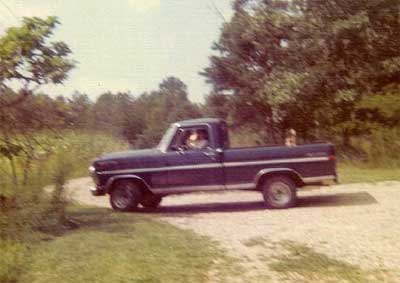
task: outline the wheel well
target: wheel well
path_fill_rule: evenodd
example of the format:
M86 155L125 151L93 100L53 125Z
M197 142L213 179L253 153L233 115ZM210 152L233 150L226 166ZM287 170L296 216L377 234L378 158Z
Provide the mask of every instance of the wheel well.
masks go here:
M263 184L267 181L266 180L272 177L281 176L287 177L291 179L295 184L297 187L301 187L304 186L304 182L301 179L296 173L292 172L288 171L290 172L273 172L267 173L263 175L258 179L257 186L256 186L258 190L260 190L262 185Z
M133 183L138 184L140 187L140 189L144 195L153 194L151 191L143 181L139 179L135 178L131 178L127 177L128 178L122 178L114 180L111 184L109 188L108 193L110 194L115 187L119 182L125 181L129 181Z

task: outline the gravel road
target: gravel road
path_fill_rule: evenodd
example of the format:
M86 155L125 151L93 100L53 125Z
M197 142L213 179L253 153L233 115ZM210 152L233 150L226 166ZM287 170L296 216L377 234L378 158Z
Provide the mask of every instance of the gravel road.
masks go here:
M334 259L358 266L366 270L385 269L398 276L400 283L400 182L387 181L378 183L342 185L301 191L299 193L299 205L295 208L284 210L265 210L260 193L247 191L235 191L212 193L200 193L165 197L159 209L150 213L156 215L162 220L184 229L190 229L199 234L207 236L217 241L232 256L238 258L245 268L248 278L271 272L261 258L273 256L276 249L275 243L290 241L307 246ZM91 197L88 189L92 184L89 178L74 179L68 184L70 196L81 203L99 206L109 207L108 197Z

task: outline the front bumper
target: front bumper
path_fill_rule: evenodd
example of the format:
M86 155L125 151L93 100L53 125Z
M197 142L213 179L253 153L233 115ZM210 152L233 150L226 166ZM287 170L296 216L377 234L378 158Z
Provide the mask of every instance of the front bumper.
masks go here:
M90 191L93 196L101 196L106 194L106 191L104 187L102 186L98 186L94 187L92 187L91 186Z

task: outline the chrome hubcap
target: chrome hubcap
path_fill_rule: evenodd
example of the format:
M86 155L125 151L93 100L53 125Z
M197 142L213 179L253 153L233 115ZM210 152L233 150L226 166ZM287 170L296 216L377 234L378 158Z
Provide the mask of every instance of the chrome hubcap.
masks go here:
M130 205L131 199L131 194L127 188L120 189L118 189L114 192L114 196L113 198L114 202L117 207L123 209Z
M289 186L283 182L276 182L272 184L271 185L269 191L268 198L271 203L281 206L286 204L290 201L291 195L291 191Z

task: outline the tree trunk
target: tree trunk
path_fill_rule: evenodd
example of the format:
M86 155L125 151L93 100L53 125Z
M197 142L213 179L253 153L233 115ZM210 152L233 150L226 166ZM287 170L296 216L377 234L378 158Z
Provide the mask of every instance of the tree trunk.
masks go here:
M345 147L349 147L353 146L351 144L351 139L350 139L351 137L349 131L345 129L343 132L342 138L342 142Z
M28 155L24 165L23 179L22 183L24 184L22 185L27 185L28 180L29 176L29 171L31 168L31 164L32 158L29 156Z
M271 138L273 143L276 144L278 143L277 137L276 136L275 125L273 117L273 113L271 109L268 112L266 122L267 120L267 131L269 134Z
M18 187L19 187L17 174L15 164L13 157L9 157L10 165L12 173L12 178L14 186L15 184L16 189L18 189Z

